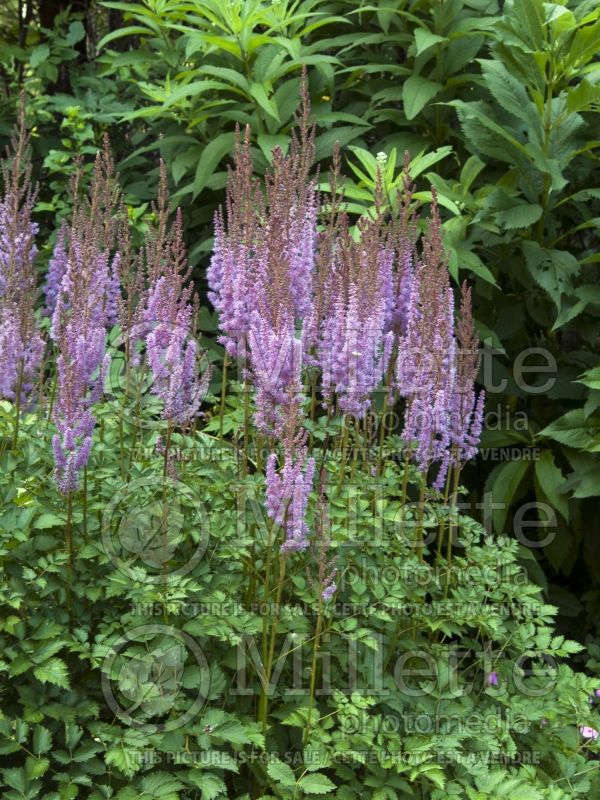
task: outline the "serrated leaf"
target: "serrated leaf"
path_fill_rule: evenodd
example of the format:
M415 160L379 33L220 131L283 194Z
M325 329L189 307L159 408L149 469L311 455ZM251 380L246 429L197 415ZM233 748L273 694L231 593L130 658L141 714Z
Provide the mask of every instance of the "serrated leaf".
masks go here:
M294 786L296 782L296 779L293 771L289 765L279 761L270 762L267 768L267 772L270 777L277 782L285 786Z
M513 208L501 211L496 214L496 219L498 223L508 229L517 229L529 227L539 220L542 214L542 207L537 204L516 204Z
M325 794L332 791L336 788L335 784L326 776L321 773L313 773L304 776L298 783L298 786L307 794Z
M55 527L64 527L65 523L64 519L52 513L42 513L35 521L33 525L34 529L47 529Z
M222 779L214 773L206 772L201 772L198 770L193 770L188 773L189 778L201 791L201 796L202 800L213 800L219 796L227 793L226 785Z
M562 295L570 291L573 277L579 273L580 266L576 258L567 251L553 249L549 250L542 247L535 241L525 241L522 245L528 269L534 279L550 296L556 305L560 308Z
M66 664L59 658L53 657L44 663L34 668L33 672L37 679L44 683L51 683L65 689L70 689L70 684L68 670Z
M33 752L38 755L48 752L52 743L52 735L50 731L42 725L35 725L33 732Z
M567 412L541 431L538 436L545 436L570 447L585 450L593 451L600 441L600 424L585 418L582 408Z

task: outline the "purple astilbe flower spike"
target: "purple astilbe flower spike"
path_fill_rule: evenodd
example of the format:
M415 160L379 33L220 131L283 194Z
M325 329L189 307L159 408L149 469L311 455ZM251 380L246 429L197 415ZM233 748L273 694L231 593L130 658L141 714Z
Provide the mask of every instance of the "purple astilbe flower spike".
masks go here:
M322 319L315 324L311 321L310 335L314 336L315 326L318 333L317 362L321 369L323 394L328 397L336 393L340 410L362 417L370 406L372 393L380 383L387 368L392 349L393 333L385 330L391 284L392 254L387 246L382 214L378 211L374 219L363 218L358 224L360 238L356 242L350 234L346 214L339 217L337 238L332 248L333 262L329 267L332 276L323 284L329 296L323 304Z
M293 132L289 156L284 155L280 148L273 148L271 169L265 176L264 194L252 176L252 160L248 127L242 143L238 135L235 154L235 168L230 173L227 187L226 222L222 210L215 216L215 238L213 254L208 271L209 298L219 313L220 340L229 355L246 356L252 327L255 359L259 340L271 340L290 326L294 326L309 313L312 302L312 282L316 250L318 201L316 180L309 178L314 155L314 127L309 125L308 88L304 79L302 89L302 112L297 120L299 133ZM256 310L265 318L259 328L256 322ZM282 382L277 390L284 391L287 387ZM285 323L280 319L282 312L286 315Z
M438 463L438 470L433 485L438 491L442 489L450 466L460 469L463 463L476 454L483 423L484 392L476 394L474 386L479 364L478 340L474 330L470 291L464 283L461 292L460 317L455 325L454 296L451 287L442 245L440 220L435 195L431 220L423 246L422 258L416 264L410 290L406 318L405 332L400 336L395 378L397 388L406 401L405 421L403 435L420 470L425 474L433 463Z
M34 260L38 251L34 242L39 227L31 220L36 194L31 185L31 165L29 159L29 141L25 126L22 104L18 125L12 137L6 160L2 165L1 172L3 191L0 200L0 397L15 401L19 404L26 400L33 386L42 361L45 344L38 328L34 311L37 294Z
M250 327L248 338L251 369L256 391L255 403L256 407L255 422L259 430L267 435L281 433L288 411L289 405L301 390L301 377L303 346L301 338L296 336L292 319L289 315L283 314L271 324L257 312Z
M200 377L198 373L199 350L193 335L193 308L191 303L192 287L188 282L190 271L186 259L181 212L178 211L171 233L165 238L162 259L156 269L149 269L149 285L141 316L147 359L153 378L151 392L163 401L162 417L172 423L181 425L190 423L197 416L201 402L208 388L211 373L207 368Z
M410 298L414 281L414 266L416 242L418 237L417 218L416 212L410 207L415 187L411 182L410 173L410 154L405 152L403 176L403 191L398 193L398 204L399 212L392 220L390 228L390 246L393 250L395 266L389 286L385 288L388 299L386 311L386 331L391 330L398 336L406 335Z
M398 391L406 400L405 422L402 436L412 450L413 457L422 473L426 473L433 463L439 464L434 486L438 491L443 486L450 462L451 432L451 414L455 397L457 378L456 357L457 347L454 335L454 296L450 284L441 238L441 224L434 193L432 217L424 242L422 258L416 263L406 316L406 332L399 339L395 379Z
M243 143L237 138L235 153L235 168L230 171L227 186L227 229L221 209L215 215L215 235L212 258L207 273L209 289L208 297L219 314L219 325L222 335L219 340L230 356L245 355L245 339L249 328L252 309L256 307L256 293L252 290L258 288L254 280L255 256L260 231L258 218L264 214L262 196L252 175L253 168L250 147L250 131L247 127Z
M106 352L107 330L116 319L117 295L115 256L111 267L109 250L116 244L112 231L114 209L118 196L114 188L115 183L110 153L106 142L104 152L98 155L87 200L77 200L69 230L69 245L66 264L55 300L51 326L51 336L58 350L57 365L57 388L52 417L57 430L53 440L56 484L61 492L68 494L78 489L80 471L87 465L91 452L95 419L91 410L101 397L110 360Z
M49 317L53 316L63 277L67 269L68 257L68 238L69 230L67 225L64 221L57 235L57 238L49 264L43 289L45 297L44 315Z
M303 551L309 546L309 529L305 519L307 510L309 495L312 489L315 469L315 459L307 456L306 431L301 429L295 433L291 431L298 416L297 403L292 409L290 417L290 426L284 442L284 456L282 466L277 470L277 457L275 453L271 453L267 460L266 469L266 507L268 516L274 523L283 528L284 540L281 548L282 552Z
M474 386L479 366L479 342L474 327L471 305L471 291L464 282L461 288L460 318L456 326L458 347L457 360L457 384L451 412L451 438L454 451L454 462L458 467L476 455L483 424L483 415L485 394L483 390L476 394Z

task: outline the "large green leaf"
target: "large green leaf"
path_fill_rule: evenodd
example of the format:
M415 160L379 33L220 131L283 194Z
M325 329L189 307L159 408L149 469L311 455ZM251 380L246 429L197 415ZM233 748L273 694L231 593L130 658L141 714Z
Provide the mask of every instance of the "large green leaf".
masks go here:
M575 256L568 251L542 248L536 241L525 241L522 245L529 271L534 279L550 296L560 310L562 295L571 291L572 285L572 279L580 272L580 266Z
M569 510L568 501L564 494L561 494L564 486L565 478L560 469L556 466L552 452L549 450L543 450L539 458L535 463L535 474L536 482L545 500L559 511L565 520L569 522Z
M206 185L209 179L222 159L229 153L233 151L235 136L234 132L226 132L220 134L213 140L206 145L199 160L196 170L193 185L193 197L195 198L202 190Z
M570 447L595 452L600 447L600 422L585 418L583 409L579 408L568 412L540 431L539 437L545 436Z
M419 76L411 76L404 82L402 93L405 115L409 121L418 115L418 114L431 99L442 90L443 86L439 83Z

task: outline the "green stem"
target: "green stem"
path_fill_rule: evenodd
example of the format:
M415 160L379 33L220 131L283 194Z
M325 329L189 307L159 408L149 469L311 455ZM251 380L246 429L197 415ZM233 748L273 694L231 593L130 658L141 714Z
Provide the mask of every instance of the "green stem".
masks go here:
M88 477L87 464L83 470L83 495L82 499L83 517L83 533L84 541L87 545L87 509L88 481Z
M261 688L261 694L259 706L259 720L262 724L263 734L266 734L267 726L269 699L268 694L272 673L277 632L279 621L279 615L286 569L286 564L285 555L280 555L280 563L279 578L275 603L274 613L269 638L269 645L268 658L265 673L265 681Z
M67 565L67 609L70 615L71 608L72 586L73 552L72 512L72 493L67 494L67 519L65 527L65 548L68 556Z
M441 556L443 542L446 526L446 519L442 518L438 531L438 540L436 562L439 563ZM450 484L452 473L452 469L450 468L446 476L444 491L444 505L445 513L449 515L449 509L448 505L449 501Z
M318 614L314 640L311 669L310 678L309 697L307 718L303 741L305 745L307 743L310 735L312 724L311 716L315 699L315 693L317 670L317 661L320 645L323 621L323 600L321 594L319 594L319 599Z
M18 378L15 390L15 415L14 422L13 445L13 450L16 450L18 441L20 418L21 396L23 379L24 369L24 361L21 359L19 370Z
M229 358L227 351L225 351L223 365L221 389L220 407L219 430L219 439L223 439L223 423L225 404L227 381L227 377Z
M168 423L164 451L162 478L163 478L162 489L162 531L163 549L162 572L163 583L165 595L168 578L167 566L169 550L169 526L167 496L167 483L169 459L169 451L171 439L172 429ZM169 624L168 605L166 601L163 604L163 619L165 624Z
M444 593L444 599L448 596L449 587L451 582L452 558L452 542L457 527L452 523L449 528L449 532L447 544L446 555L447 569ZM459 482L461 466L453 467L452 497L451 506L451 512L453 516L457 510L457 502Z

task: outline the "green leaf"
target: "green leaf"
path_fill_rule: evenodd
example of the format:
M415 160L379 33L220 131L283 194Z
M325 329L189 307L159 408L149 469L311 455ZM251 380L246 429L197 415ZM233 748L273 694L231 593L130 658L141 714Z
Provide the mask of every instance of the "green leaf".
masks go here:
M97 46L99 52L110 42L116 39L132 35L140 35L147 36L152 32L145 26L135 25L118 28L102 37Z
M433 45L448 41L447 37L437 35L424 28L417 28L415 31L416 55L419 55Z
M592 284L587 284L577 288L574 293L579 299L575 304L569 307L564 307L557 316L556 320L552 327L553 332L581 314L590 305L600 305L600 286Z
M315 142L315 161L319 161L332 155L334 144L338 141L341 147L345 146L365 133L366 128L354 126L343 126L334 128L323 133L316 137Z
M39 45L32 50L29 61L31 68L35 69L42 63L47 60L50 54L50 49L49 45L44 43Z
M497 223L508 229L517 229L529 227L539 220L542 214L542 207L537 204L515 204L512 208L498 212L496 216Z
M545 20L544 5L542 0L519 0L511 5L511 10L515 17L519 30L519 34L523 37L523 41L530 45L535 50L543 50L545 42L544 27Z
M532 463L525 460L516 460L499 464L492 470L485 484L485 492L491 492L492 501L498 507L493 507L492 514L494 529L499 533L503 533L508 513L512 505L522 495L522 489L521 485Z
M443 85L419 76L410 76L404 83L402 92L405 115L408 120L414 119L429 101L443 89Z
M486 84L491 95L502 107L518 120L525 120L528 124L529 129L535 132L541 131L541 122L535 106L530 99L522 82L511 75L502 62L495 60L486 60L480 59L480 63Z
M568 90L567 97L567 109L571 112L587 111L600 104L600 85L594 84L587 80L582 80L577 86Z
M225 132L220 134L213 140L207 144L203 151L197 166L193 186L193 198L195 198L205 187L217 166L224 156L233 151L235 136L234 132Z
M50 765L50 761L46 758L40 759L29 757L26 758L26 774L30 780L35 780L41 777L48 769Z
M279 122L280 120L277 108L274 99L269 98L263 85L258 83L253 83L250 87L250 93L251 95L265 112Z
M76 20L71 22L69 26L69 30L66 38L69 45L73 46L75 44L80 41L84 39L85 35L85 29L83 24L80 20Z
M600 390L600 366L597 366L587 371L575 382L581 383L587 386L592 389Z
M64 527L66 520L54 514L48 513L42 513L35 521L33 525L34 529L47 529L57 527Z
M189 779L201 790L201 794L202 800L213 800L220 795L227 794L227 787L223 780L216 774L197 770L191 770L188 774Z
M539 432L538 436L545 436L567 446L592 452L599 445L600 424L591 421L586 419L582 408L567 412L552 423Z
M336 788L335 784L326 776L321 773L311 773L313 774L306 775L298 782L298 786L307 794L325 794L332 791Z
M533 278L550 296L559 309L563 293L568 293L571 289L571 279L580 271L580 266L576 258L569 251L555 250L549 250L541 247L536 241L526 241L522 244L527 266Z
M48 752L51 746L52 740L52 734L48 729L41 725L35 725L33 733L33 752L38 755Z
M468 158L463 167L460 174L460 185L465 195L473 182L482 170L486 166L484 162L475 155L473 155Z
M294 786L296 782L296 779L293 771L289 765L280 761L270 762L267 768L267 772L270 777L277 782L285 786Z
M590 497L600 497L600 466L598 466L586 471L582 473L576 473L567 483L574 488L573 497L577 499L584 499Z
M66 664L60 658L53 657L41 665L35 667L33 671L36 678L44 683L51 683L65 689L70 689L69 675Z
M523 156L529 158L529 154L525 146L515 138L511 129L507 129L495 122L489 115L490 111L488 107L480 101L466 102L459 100L453 100L445 104L456 108L459 119L467 142L482 153L509 163L514 163L518 160L523 161Z
M409 167L410 174L412 179L417 177L432 166L450 155L454 151L451 145L445 145L425 154L423 150L415 156L411 161ZM400 175L396 183L399 185L403 177Z
M569 521L569 507L567 498L561 492L561 487L564 485L565 479L560 469L556 466L552 452L549 450L543 450L539 458L535 463L535 478L539 488L545 500L552 506L556 508L567 522Z

